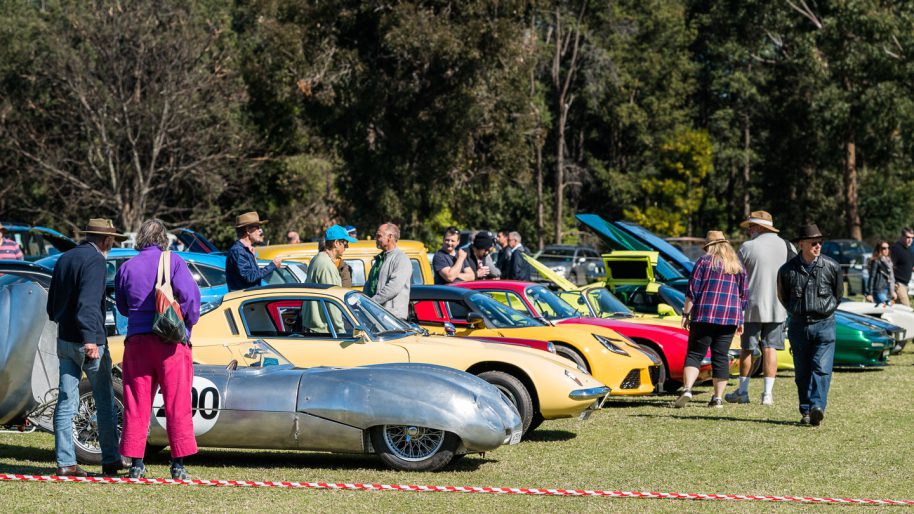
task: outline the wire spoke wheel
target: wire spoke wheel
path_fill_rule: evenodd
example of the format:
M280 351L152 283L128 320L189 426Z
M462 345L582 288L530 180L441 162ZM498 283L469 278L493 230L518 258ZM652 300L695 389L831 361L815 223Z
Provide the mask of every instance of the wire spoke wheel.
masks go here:
M101 448L99 440L97 418L97 412L94 398L91 391L80 395L78 408L73 420L73 436L75 445L82 450L88 453L101 453ZM118 397L114 401L118 419L117 428L118 434L122 432L123 418L123 405Z
M384 441L393 454L406 461L415 462L422 461L436 454L445 442L445 431L422 427L395 425L385 425L383 429Z

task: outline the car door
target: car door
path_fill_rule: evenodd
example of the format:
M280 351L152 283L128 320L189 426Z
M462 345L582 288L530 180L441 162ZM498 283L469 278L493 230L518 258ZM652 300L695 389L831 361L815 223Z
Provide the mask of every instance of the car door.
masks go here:
M260 338L266 341L297 366L305 367L322 366L358 366L370 364L409 361L409 355L403 348L380 341L367 341L354 336L355 321L338 302L328 298L287 296L281 297L260 298L244 302L240 307L243 330L252 339Z

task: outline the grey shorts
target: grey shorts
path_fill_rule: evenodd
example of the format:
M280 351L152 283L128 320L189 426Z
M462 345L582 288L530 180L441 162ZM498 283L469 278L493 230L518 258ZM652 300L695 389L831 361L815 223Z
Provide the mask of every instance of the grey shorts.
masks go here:
M783 350L785 347L784 322L777 323L745 322L744 329L741 339L741 349L749 351L753 351L758 348L773 348L777 350Z

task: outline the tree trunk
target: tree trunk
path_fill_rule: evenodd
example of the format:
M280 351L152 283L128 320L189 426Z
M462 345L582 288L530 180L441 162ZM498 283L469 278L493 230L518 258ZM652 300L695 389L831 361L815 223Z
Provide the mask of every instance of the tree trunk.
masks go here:
M845 180L846 222L848 234L851 239L862 240L861 220L859 215L857 191L857 174L855 137L851 133L846 142L846 163L844 176Z
M748 114L743 113L743 129L744 134L743 157L743 218L747 219L751 211L750 204L750 182L751 178L750 157L750 146L751 142L750 135L750 122Z

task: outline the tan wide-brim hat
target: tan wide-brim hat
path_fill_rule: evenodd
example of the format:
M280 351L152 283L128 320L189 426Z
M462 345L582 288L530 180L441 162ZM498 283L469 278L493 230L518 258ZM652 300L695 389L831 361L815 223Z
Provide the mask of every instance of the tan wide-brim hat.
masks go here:
M707 242L703 245L703 249L707 250L711 246L716 244L725 243L729 242L721 231L715 231L713 230L708 232L706 238Z
M236 217L236 228L241 228L252 225L262 225L268 223L268 220L261 220L257 212L251 211L253 212L248 212Z
M741 223L740 226L745 229L752 225L755 225L771 232L777 233L780 231L774 227L772 215L765 211L753 211L746 220Z
M97 218L95 219L90 219L88 224L81 232L84 234L109 235L120 241L126 240L128 236L122 233L118 233L113 224L111 219Z

